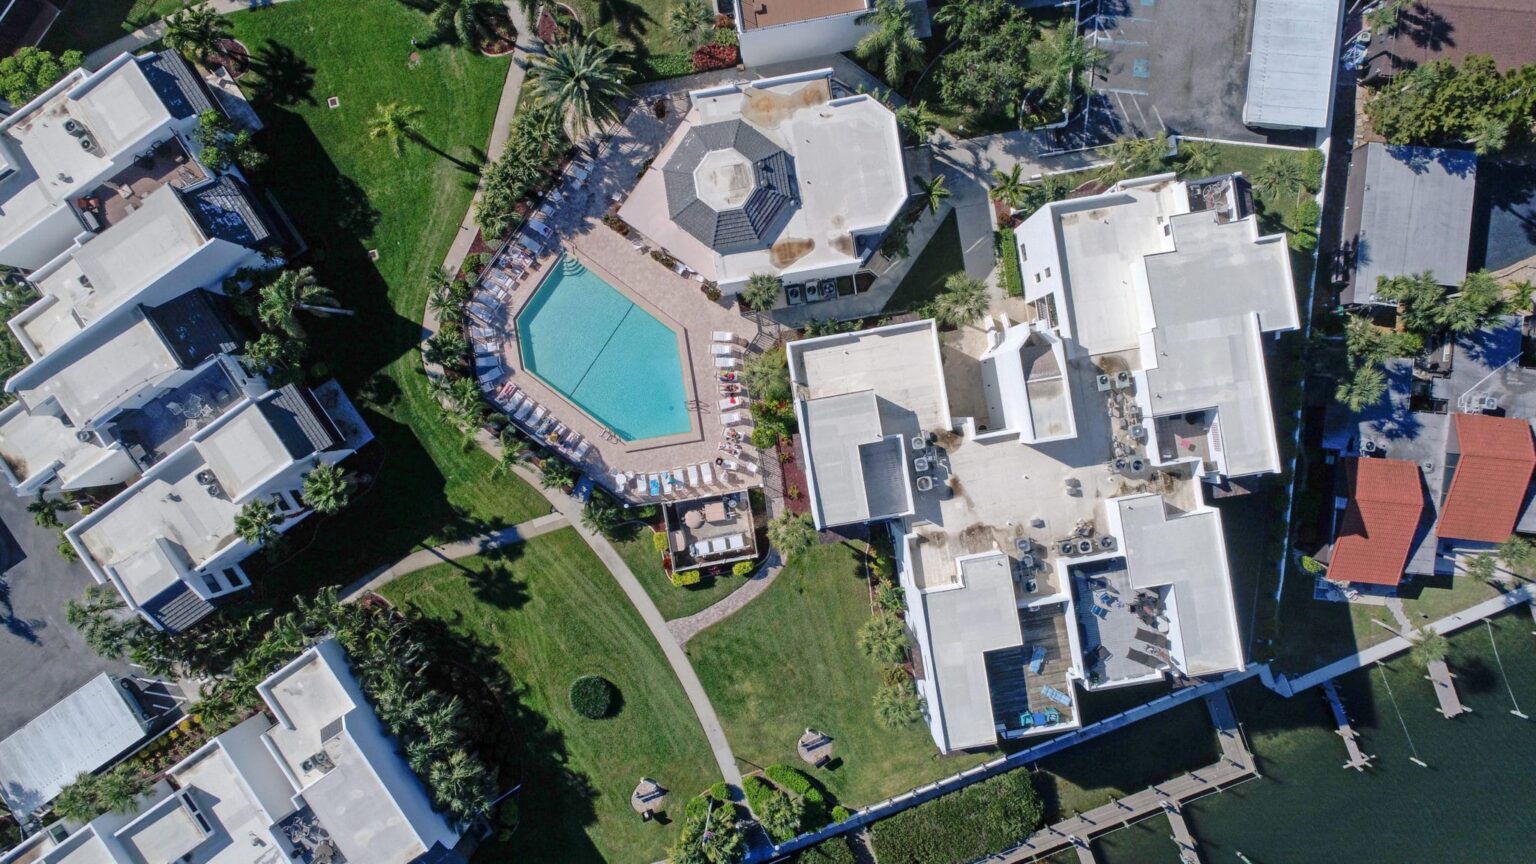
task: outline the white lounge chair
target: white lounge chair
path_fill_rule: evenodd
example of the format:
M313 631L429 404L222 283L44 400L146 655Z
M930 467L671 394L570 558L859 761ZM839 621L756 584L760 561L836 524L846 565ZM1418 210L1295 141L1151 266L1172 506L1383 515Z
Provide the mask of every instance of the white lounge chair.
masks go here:
M739 361L733 357L715 357L715 367L722 369L734 369L739 365Z
M738 351L737 347L733 345L727 345L716 343L711 346L712 353L717 356L735 356Z
M705 485L714 485L714 480L712 466L708 462L701 463L699 467L702 475L703 481Z
M725 411L742 408L748 403L743 397L731 396L720 400L720 410Z
M737 533L726 538L726 544L728 549L733 551L740 550L745 548L745 539L743 534Z
M543 237L549 237L551 232L549 227L541 219L535 218L528 221L528 228L532 229L539 235Z
M679 469L672 469L670 475L676 487L686 488L685 478L682 469L678 468Z
M728 331L712 331L712 341L719 343L724 343L733 345L737 343L737 337L735 333Z
M572 460L580 462L591 448L591 442L583 438L579 440L572 453Z
M537 402L530 398L525 402L514 416L514 420L523 424L537 407Z
M745 416L743 412L739 411L731 411L720 414L720 421L722 425L735 425L745 422Z
M546 409L541 406L537 406L531 417L526 421L526 425L531 429L537 429L547 415Z
M689 486L695 486L699 485L699 474L696 466L691 465L687 467L686 472Z

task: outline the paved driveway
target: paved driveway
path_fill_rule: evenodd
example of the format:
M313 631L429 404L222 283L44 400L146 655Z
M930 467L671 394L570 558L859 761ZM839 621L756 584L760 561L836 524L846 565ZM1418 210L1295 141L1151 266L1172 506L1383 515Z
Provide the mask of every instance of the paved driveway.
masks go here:
M1170 134L1258 143L1313 146L1314 132L1261 132L1242 125L1242 109L1246 97L1249 48L1255 0L1091 0L1082 6L1085 29L1109 55L1104 70L1096 76L1095 93L1087 115L1088 134L1101 142L1125 135L1148 138L1165 127Z
M104 661L92 652L65 619L64 606L69 599L80 596L93 581L83 565L63 561L56 551L57 533L35 526L24 501L7 488L0 488L0 585L0 681L0 738L7 735L103 670L122 675L129 670L124 664Z

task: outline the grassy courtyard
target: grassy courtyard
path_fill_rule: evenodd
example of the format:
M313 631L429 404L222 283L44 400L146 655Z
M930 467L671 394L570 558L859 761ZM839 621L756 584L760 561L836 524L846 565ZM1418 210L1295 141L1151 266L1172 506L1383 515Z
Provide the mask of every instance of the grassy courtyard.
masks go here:
M697 635L686 647L691 660L723 724L735 754L744 765L799 764L794 745L806 727L819 729L835 739L839 764L835 770L818 769L813 774L846 805L858 807L961 770L984 760L977 756L939 757L923 724L888 731L877 724L870 704L880 683L878 666L860 653L854 639L859 625L870 615L867 591L854 545L832 544L818 547L791 563L764 594L727 620Z
M911 311L928 302L942 292L946 278L957 272L964 272L964 257L955 213L951 210L944 218L927 244L922 248L913 264L886 304L885 312Z
M41 47L55 51L76 49L88 52L101 47L133 31L171 14L189 4L189 0L79 0L64 5L63 10L41 43Z
M505 561L473 558L416 572L386 586L382 593L405 610L442 625L463 647L467 662L483 664L485 677L510 683L509 701L527 757L505 781L525 784L519 799L521 826L507 842L488 841L477 856L478 861L649 862L662 857L674 834L683 802L717 779L714 762L698 721L656 642L609 573L573 529L564 529L507 549ZM571 681L584 674L602 675L623 694L618 714L602 720L583 719L571 709L566 695ZM671 826L642 823L630 808L628 797L641 776L650 776L671 790Z
M745 579L727 574L717 577L705 577L698 585L682 587L672 585L662 566L661 555L653 546L654 531L643 527L631 536L616 540L613 545L640 582L665 619L670 620L692 615L714 604L745 584Z
M430 271L441 263L469 204L508 62L445 46L426 50L412 63L409 39L421 33L423 14L393 0L306 0L228 16L234 32L252 51L252 71L241 80L266 125L261 142L272 157L259 185L270 189L311 247L304 260L356 315L308 322L312 356L350 392L383 445L384 461L375 487L340 516L326 523L313 546L284 570L295 578L274 580L271 590L280 596L301 581L339 581L379 561L399 556L420 543L456 537L538 516L550 509L538 491L513 478L493 478L490 458L465 443L432 402L417 348ZM377 104L393 101L422 106L421 131L426 146L408 144L399 156L365 132ZM341 101L335 110L325 104L332 95Z

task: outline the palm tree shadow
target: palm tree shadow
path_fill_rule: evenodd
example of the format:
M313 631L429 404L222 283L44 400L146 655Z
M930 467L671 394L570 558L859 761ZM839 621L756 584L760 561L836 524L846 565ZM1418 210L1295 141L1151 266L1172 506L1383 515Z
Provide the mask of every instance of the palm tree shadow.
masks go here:
M278 106L287 106L302 102L312 105L317 104L312 94L315 82L315 68L302 58L291 48L270 38L251 58L251 68L260 75L252 90L255 100Z
M406 135L412 142L447 161L459 170L478 178L484 166L485 154L475 148L471 148L472 159L464 159L456 157L441 149L425 136L418 132L410 132Z
M636 45L636 53L646 53L640 42L641 38L649 32L649 25L655 21L645 8L633 0L598 0L598 23L599 27L612 23L618 35Z

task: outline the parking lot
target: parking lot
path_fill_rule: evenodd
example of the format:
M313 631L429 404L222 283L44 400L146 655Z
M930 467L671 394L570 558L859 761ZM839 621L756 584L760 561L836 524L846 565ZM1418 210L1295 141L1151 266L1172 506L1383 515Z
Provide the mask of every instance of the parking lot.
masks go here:
M1255 0L1085 0L1080 11L1084 29L1108 55L1105 67L1096 75L1093 95L1085 117L1087 136L1100 143L1125 135L1149 137L1162 130L1174 134L1250 143L1313 146L1315 132L1267 132L1244 127L1241 117L1247 89L1248 56Z
M0 694L0 738L7 735L102 671L125 675L130 670L124 664L105 661L92 652L65 619L65 604L71 599L79 597L93 581L83 565L65 562L55 550L59 539L55 531L36 526L26 508L27 502L7 488L0 487Z

